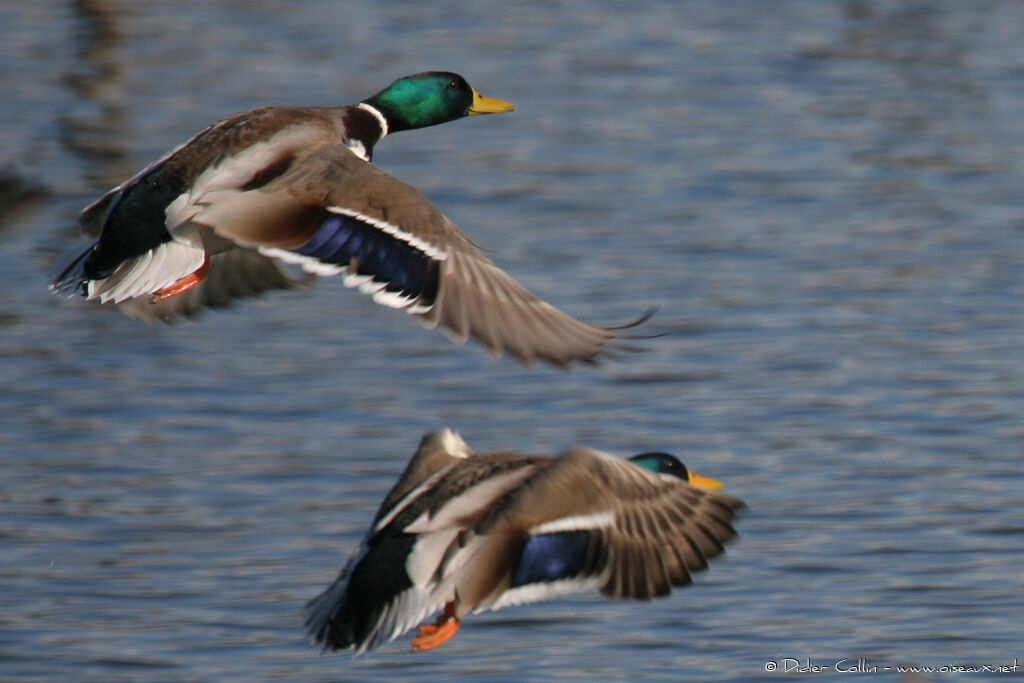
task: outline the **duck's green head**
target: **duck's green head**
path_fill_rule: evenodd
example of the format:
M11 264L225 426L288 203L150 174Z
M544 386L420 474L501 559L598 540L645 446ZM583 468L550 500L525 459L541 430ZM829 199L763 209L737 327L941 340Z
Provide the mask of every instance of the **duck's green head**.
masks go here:
M397 80L380 92L363 102L378 110L388 122L389 132L426 127L451 121L470 115L512 112L513 105L504 101L483 96L474 90L463 77L455 73L432 71L405 77Z
M695 486L708 490L717 490L723 488L723 484L717 480L698 475L689 470L679 459L672 455L660 452L647 452L629 458L632 462L651 471L661 474L675 476Z

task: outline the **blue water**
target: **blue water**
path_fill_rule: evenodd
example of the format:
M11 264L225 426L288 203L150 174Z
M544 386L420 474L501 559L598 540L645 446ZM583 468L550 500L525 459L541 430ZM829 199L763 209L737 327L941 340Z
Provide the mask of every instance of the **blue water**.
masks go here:
M874 666L889 677L905 662L934 667L1024 664L1024 193L1024 7L1016 2L829 1L470 3L185 0L48 2L0 4L0 661L2 680L204 681L749 679L768 676L765 665ZM532 290L582 319L614 324L658 306L645 351L593 370L526 369L449 341L331 281L208 315L197 323L159 328L48 295L45 287L53 259L77 242L74 218L84 205L205 125L233 111L265 104L348 104L399 76L432 68L460 71L480 92L516 103L516 112L397 135L377 148L376 164L419 188ZM737 544L691 587L650 603L615 603L587 596L471 617L453 641L433 653L411 655L406 637L366 659L322 654L302 642L301 607L332 579L425 429L453 426L477 449L551 452L582 443L626 456L643 450L670 450L748 502Z

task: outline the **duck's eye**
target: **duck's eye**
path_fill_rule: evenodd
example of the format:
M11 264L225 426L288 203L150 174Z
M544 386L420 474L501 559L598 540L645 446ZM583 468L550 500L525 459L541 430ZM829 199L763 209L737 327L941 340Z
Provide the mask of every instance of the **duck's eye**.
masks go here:
M447 83L446 88L449 89L458 89L458 83L454 80L452 80Z

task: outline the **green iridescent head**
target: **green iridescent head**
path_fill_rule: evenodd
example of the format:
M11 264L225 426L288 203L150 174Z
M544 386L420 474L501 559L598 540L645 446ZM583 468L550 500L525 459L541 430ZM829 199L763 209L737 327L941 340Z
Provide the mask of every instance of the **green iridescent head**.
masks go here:
M387 120L390 132L426 127L451 121L470 115L511 112L514 107L510 103L481 95L472 88L461 75L449 72L426 72L399 79L380 92L363 102L378 110Z
M674 476L698 487L709 490L717 490L722 488L723 484L716 480L693 473L677 458L671 454L660 452L648 452L631 457L631 461L644 468L657 473Z

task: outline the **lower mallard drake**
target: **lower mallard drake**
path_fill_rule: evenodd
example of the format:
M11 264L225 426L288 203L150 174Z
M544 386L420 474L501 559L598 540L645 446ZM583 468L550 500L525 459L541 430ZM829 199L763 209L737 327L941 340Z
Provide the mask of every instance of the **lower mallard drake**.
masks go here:
M672 587L691 583L691 573L704 569L735 533L731 523L743 502L715 491L721 483L690 473L678 459L665 453L645 453L625 460L587 448L575 447L556 457L509 453L475 454L457 434L446 429L426 434L401 477L384 500L364 540L333 584L307 606L306 625L314 643L331 650L370 651L399 637L442 609L438 623L422 625L412 641L414 651L431 650L450 639L467 613L538 601L594 587L607 597L645 599L667 595Z
M315 277L342 274L345 286L356 287L379 304L406 311L428 327L441 326L460 344L474 336L497 357L505 352L528 364L539 358L561 366L575 360L592 361L615 345L620 332L576 320L536 297L490 260L481 249L418 191L370 164L374 145L390 133L443 123L471 115L512 111L512 104L480 95L459 74L430 71L398 80L376 95L354 105L338 107L268 107L242 112L216 123L114 189L84 210L79 223L95 243L68 255L50 289L120 306L129 316L167 321L275 289L286 289L300 283L283 264L293 264Z

